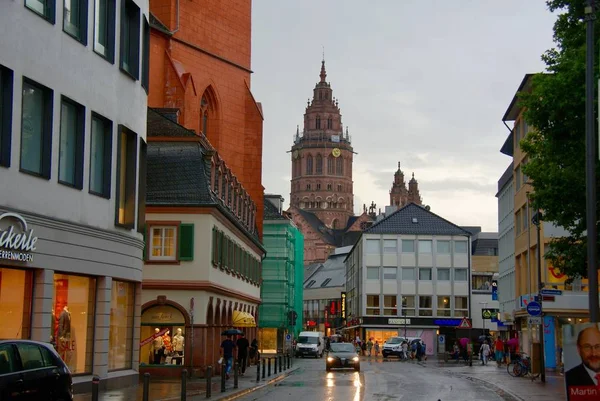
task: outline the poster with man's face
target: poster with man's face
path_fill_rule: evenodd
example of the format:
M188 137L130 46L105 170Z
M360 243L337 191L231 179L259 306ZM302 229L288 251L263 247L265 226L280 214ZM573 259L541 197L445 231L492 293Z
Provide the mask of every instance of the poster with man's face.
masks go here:
M569 325L563 327L563 343L565 379L567 398L568 401L585 401L600 400L600 323L585 323L583 324Z

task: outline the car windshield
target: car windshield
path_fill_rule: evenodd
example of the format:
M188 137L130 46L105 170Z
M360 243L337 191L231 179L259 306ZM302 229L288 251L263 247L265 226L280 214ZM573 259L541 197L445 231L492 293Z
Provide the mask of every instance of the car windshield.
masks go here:
M402 342L402 338L398 337L392 337L386 342L389 344L400 344Z
M318 337L308 337L300 336L298 339L298 343L303 344L318 344Z
M332 342L331 347L332 352L355 352L354 346L352 344L348 343L333 343Z

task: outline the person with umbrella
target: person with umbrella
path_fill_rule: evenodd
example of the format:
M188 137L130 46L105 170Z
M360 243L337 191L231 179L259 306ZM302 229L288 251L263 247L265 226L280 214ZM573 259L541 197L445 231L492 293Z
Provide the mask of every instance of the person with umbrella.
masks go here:
M232 335L240 334L243 332L233 329L229 329L221 333L227 337L221 344L220 349L220 354L223 359L225 363L225 369L226 379L230 379L230 373L233 362L234 352L236 348L236 344L232 340Z

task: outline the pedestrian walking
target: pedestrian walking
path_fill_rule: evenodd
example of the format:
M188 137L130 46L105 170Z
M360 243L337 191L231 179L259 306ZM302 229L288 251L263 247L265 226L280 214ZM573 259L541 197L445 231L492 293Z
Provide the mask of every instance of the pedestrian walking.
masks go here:
M402 358L403 360L407 360L408 358L408 344L405 340L401 345L402 353Z
M370 338L367 343L367 351L369 358L372 355L373 343L371 338Z
M244 376L246 368L248 361L248 355L249 343L245 336L243 332L238 339L236 343L237 349L237 357L238 365L241 369L241 376Z
M496 340L494 345L495 353L495 359L498 367L501 367L504 356L504 343L499 335Z
M376 340L374 346L375 352L375 356L378 357L380 350L380 346L378 342L378 340Z
M487 365L488 358L490 354L490 347L487 340L482 344L480 351L480 355L482 363L482 365Z
M226 339L221 343L220 352L221 356L224 360L226 377L228 380L230 376L230 371L233 363L234 351L236 347L235 343L232 341L232 337L230 334L226 336Z

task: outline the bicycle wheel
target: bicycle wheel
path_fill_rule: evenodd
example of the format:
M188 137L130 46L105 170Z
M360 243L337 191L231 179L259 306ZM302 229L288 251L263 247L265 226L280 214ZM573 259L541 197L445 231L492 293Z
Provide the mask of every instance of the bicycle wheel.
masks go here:
M518 377L522 375L524 370L521 364L517 361L511 361L507 366L507 371L510 376L514 377Z

